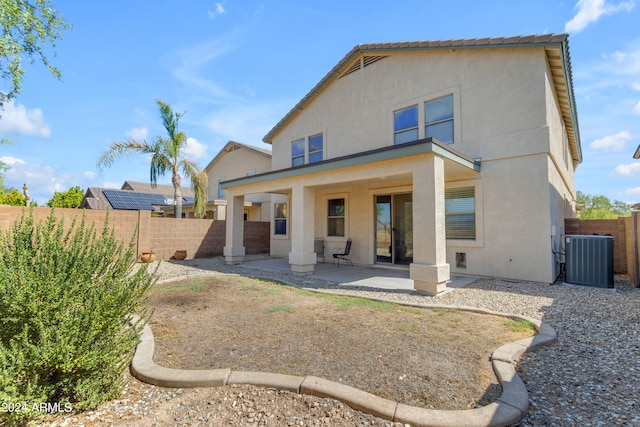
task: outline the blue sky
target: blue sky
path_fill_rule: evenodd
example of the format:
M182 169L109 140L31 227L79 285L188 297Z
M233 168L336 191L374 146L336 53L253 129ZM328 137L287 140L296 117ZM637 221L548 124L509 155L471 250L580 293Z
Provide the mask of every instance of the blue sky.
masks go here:
M5 184L20 189L26 181L33 199L44 205L56 190L63 191L75 185L119 188L125 180L149 182L149 166L144 156L121 159L100 174L96 168L97 159L110 142L131 137L151 139L163 133L155 100L162 99L184 115L179 124L189 138L189 157L204 167L230 139L268 148L261 138L341 59L358 43L493 37L568 32L584 160L576 173L576 189L630 203L640 201L640 162L631 157L640 143L640 0L521 1L507 0L467 1L396 0L392 3L365 1L244 0L198 1L159 0L149 1L112 0L107 2L55 0L55 5L72 27L57 44L52 63L62 72L62 81L55 80L41 64L26 64L23 90L12 104L6 104L0 120L0 138L10 137L12 145L0 145L0 159L12 167L5 174ZM169 183L169 175L160 182Z

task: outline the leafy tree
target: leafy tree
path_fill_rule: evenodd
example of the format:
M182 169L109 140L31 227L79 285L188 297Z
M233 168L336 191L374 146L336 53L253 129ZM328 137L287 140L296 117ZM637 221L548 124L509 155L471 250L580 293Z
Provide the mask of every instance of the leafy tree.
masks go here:
M183 114L174 113L170 106L160 100L156 100L160 110L160 115L168 137L156 136L150 144L145 140L130 139L111 143L98 160L97 167L101 170L106 166L110 166L116 158L133 154L151 154L150 179L152 186L156 187L158 175L163 176L167 171L171 171L174 190L174 218L182 218L182 209L181 172L190 182L195 194L194 207L195 215L200 218L204 216L206 204L208 178L205 172L195 163L182 157L187 141L187 137L185 133L178 130L178 122Z
M47 206L54 208L77 208L81 203L84 197L84 193L79 186L75 186L64 192L55 192L52 198L47 202Z
M15 206L26 206L26 200L23 194L14 188L11 192L0 192L0 204Z
M629 216L631 212L631 208L629 204L616 200L612 201L604 195L590 195L577 191L577 203L584 205L584 209L579 212L579 219L613 219L625 216Z
M51 0L0 0L0 24L2 33L0 37L0 79L10 81L8 93L0 91L0 108L3 103L12 99L20 92L24 72L21 61L24 57L33 63L38 58L56 78L60 78L60 73L49 61L44 52L47 45L55 48L55 42L60 39L63 31L70 27L54 7Z

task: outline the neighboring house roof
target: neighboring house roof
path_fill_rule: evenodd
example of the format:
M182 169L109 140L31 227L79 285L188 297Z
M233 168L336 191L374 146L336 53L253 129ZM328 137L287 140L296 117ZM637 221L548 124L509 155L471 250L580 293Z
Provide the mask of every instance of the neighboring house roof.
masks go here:
M257 153L266 157L271 158L271 150L253 146L234 141L229 141L211 161L205 168L207 171L217 163L221 158L224 154L239 149L246 149Z
M103 193L109 202L114 209L133 210L160 210L160 207L169 206L173 206L171 202L165 195L156 193L145 193L125 190L103 189ZM183 203L193 203L193 198L189 198L183 197Z
M155 186L153 186L149 183L138 182L134 181L125 181L121 188L123 190L127 190L144 193L155 194L160 194L168 196L173 197L174 191L174 187L171 185L163 185L159 184ZM182 186L182 193L183 197L194 197L194 191L190 187L186 187Z
M108 201L104 195L101 188L93 187L89 187L86 192L82 202L79 206L80 209L84 208L88 209L99 210L105 210L111 207Z
M173 186L169 185L158 185L154 188L149 184L131 181L125 181L121 189L89 187L86 192L84 198L79 207L80 208L99 210L115 209L138 210L152 210L157 212L161 212L160 206L173 206L164 200L173 198L174 192ZM182 187L183 199L183 204L193 203L194 194L192 188Z
M639 145L635 152L633 156L634 159L640 159L640 145Z
M461 49L500 48L544 47L546 52L555 87L562 116L564 121L573 158L578 161L582 162L582 154L574 92L568 42L568 34L548 34L542 35L471 39L362 44L356 46L299 102L262 138L265 143L270 143L277 133L303 109L320 92L334 80L370 64L396 51L420 51Z

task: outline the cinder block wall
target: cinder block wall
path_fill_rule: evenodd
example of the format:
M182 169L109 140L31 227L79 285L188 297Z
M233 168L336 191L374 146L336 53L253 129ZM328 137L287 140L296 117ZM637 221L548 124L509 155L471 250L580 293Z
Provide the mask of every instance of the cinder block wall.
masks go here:
M116 239L123 241L127 245L134 234L140 218L150 216L150 211L109 211L109 227L114 229ZM65 228L67 231L75 217L77 225L79 224L84 214L85 222L87 226L93 225L97 233L101 234L108 211L100 210L85 210L56 208L54 211L56 216L64 219ZM23 211L29 214L29 209L17 206L0 205L0 230L6 230L22 215ZM51 208L37 207L32 210L35 221L45 221L47 217L51 214ZM137 238L135 243L138 248L139 243Z
M109 226L114 228L116 238L127 245L139 226L139 231L135 242L137 254L153 250L158 259L167 260L174 256L176 250L187 250L187 259L211 257L222 255L225 242L226 221L217 221L206 219L153 218L150 211L136 211L110 210L109 215ZM245 228L244 241L246 254L269 253L270 226L269 222L247 222L243 223ZM108 212L99 210L55 209L55 215L64 218L65 224L69 227L74 217L79 222L84 214L87 225L93 224L99 234L102 229ZM21 216L24 208L4 205L0 205L0 229L5 230ZM44 220L51 214L51 208L33 208L33 214L36 220Z
M589 235L612 236L614 240L614 273L625 274L628 272L627 261L627 250L628 252L627 238L629 235L626 231L625 218L601 220L582 220L568 217L565 221L565 233L568 235Z

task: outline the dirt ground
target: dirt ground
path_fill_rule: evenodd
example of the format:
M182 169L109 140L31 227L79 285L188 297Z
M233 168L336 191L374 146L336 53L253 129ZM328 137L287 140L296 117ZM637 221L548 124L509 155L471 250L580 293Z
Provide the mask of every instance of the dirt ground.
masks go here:
M489 355L500 345L523 338L531 333L515 332L504 325L505 318L457 311L420 309L333 295L318 294L243 277L227 277L194 280L157 287L151 294L150 304L155 310L150 323L156 339L155 363L172 368L195 369L229 368L233 370L271 372L301 376L314 375L362 389L381 397L421 407L444 409L469 409L495 399L501 391L489 362Z
M420 309L333 295L313 293L268 282L236 276L215 276L157 285L150 292L149 303L154 310L150 323L156 342L155 362L166 367L190 369L227 368L234 370L271 372L302 376L313 375L349 385L395 401L427 408L446 409L468 409L494 401L502 392L489 363L489 355L499 346L531 335L533 331L516 332L505 326L506 318L449 310ZM141 383L125 372L126 387L120 398L106 403L95 410L77 414L61 414L39 425L60 426L212 426L225 425L248 426L309 426L320 425L343 426L403 426L355 410L338 401L254 386L230 386L214 388L169 389Z

